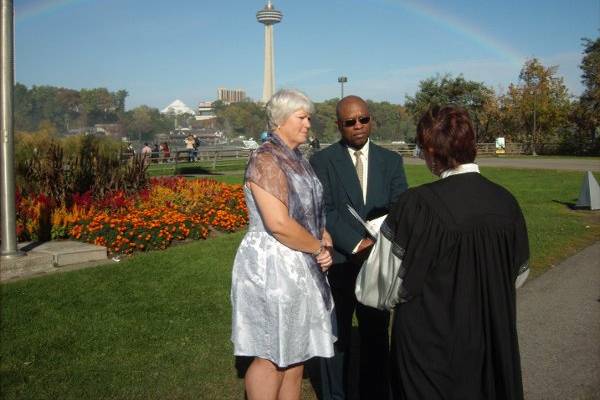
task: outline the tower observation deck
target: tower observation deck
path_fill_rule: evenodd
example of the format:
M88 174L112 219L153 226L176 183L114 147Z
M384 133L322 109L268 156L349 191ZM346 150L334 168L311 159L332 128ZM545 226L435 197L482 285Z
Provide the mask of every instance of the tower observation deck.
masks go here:
M264 8L258 11L256 15L258 22L265 25L265 37L264 60L264 77L262 101L266 103L272 95L274 90L274 69L273 34L273 25L280 22L284 15L273 7L271 0L268 1Z

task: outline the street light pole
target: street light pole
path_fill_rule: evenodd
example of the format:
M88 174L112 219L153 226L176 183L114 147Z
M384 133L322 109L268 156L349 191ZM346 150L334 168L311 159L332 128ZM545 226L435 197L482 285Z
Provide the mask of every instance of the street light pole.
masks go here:
M0 227L0 238L1 242L0 253L0 258L11 258L25 255L18 250L16 231L15 171L13 117L14 59L13 39L14 13L13 0L1 0L0 30L1 36L0 46L1 64L0 87L0 115L1 123L0 146L0 161L1 167L0 178L0 199L2 220Z
M346 76L340 76L339 78L338 76L338 81L341 85L341 95L340 99L343 99L344 97L344 82L345 84L348 80Z
M532 145L532 156L537 156L536 149L536 141L535 143L536 135L536 127L537 129L536 122L536 102L537 94L538 93L534 92L533 111L533 124Z

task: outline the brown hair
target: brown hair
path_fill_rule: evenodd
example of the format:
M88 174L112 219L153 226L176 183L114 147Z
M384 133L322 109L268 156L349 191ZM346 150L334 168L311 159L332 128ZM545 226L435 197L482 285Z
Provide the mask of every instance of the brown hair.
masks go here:
M425 152L432 148L432 157L439 171L456 168L459 164L470 163L475 160L476 152L476 140L474 130L468 112L461 108L453 106L446 106L441 108L436 106L428 110L421 118L417 127L417 143Z

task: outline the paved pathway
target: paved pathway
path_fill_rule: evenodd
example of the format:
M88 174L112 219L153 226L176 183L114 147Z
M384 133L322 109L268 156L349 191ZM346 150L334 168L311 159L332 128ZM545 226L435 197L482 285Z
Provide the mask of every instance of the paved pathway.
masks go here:
M505 158L499 157L481 157L476 160L476 163L481 166L515 168L540 169L566 170L583 171L589 171L600 172L600 158L596 159L588 158L583 159L575 158L550 158L540 157L536 158L532 157ZM405 163L411 165L420 164L424 164L424 161L413 157L404 157Z
M517 292L517 314L525 396L526 400L551 399L600 399L600 241L564 261L539 277L528 282Z

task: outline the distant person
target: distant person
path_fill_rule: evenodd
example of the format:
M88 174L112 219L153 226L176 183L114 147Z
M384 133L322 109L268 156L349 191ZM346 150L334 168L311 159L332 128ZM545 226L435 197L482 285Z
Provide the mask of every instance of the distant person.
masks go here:
M328 276L335 302L338 327L338 341L335 345L335 356L321 363L323 392L321 398L325 400L348 398L349 372L349 365L353 348L351 341L353 315L356 310L360 341L359 390L361 400L386 400L389 396L388 362L389 356L389 312L359 304L354 293L355 281L362 262L366 257L373 242L362 225L349 213L348 205L352 206L363 219L370 220L387 214L391 205L407 187L402 157L371 142L369 138L373 124L371 114L365 101L357 96L346 96L336 105L337 124L342 139L313 155L310 161L324 188L324 199L328 230L332 236L334 247L334 261Z
M308 156L309 158L320 149L320 143L317 137L316 136L314 137L310 137L309 140L309 149Z
M190 162L194 161L195 141L195 137L191 134L184 139L186 149L188 152L188 162Z
M319 150L320 148L320 142L318 138L318 137L315 136L310 142L310 147L315 151Z
M272 132L268 140L251 154L245 175L244 191L250 219L249 228L237 251L232 272L231 300L233 308L232 337L235 355L254 357L245 377L245 386L248 399L300 399L304 362L313 357L332 357L335 338L332 328L333 301L325 273L331 264L331 239L325 228L325 218L321 184L310 166L297 147L307 141L310 124L310 113L314 111L313 103L303 93L293 90L279 90L269 101L266 108Z
M262 132L260 136L260 142L263 143L267 141L268 140L268 136L269 136L268 132Z
M474 162L476 154L475 133L467 111L456 107L432 108L418 122L416 142L430 171L441 179L409 190L400 196L383 224L373 251L383 263L393 263L400 267L400 300L395 309L392 334L392 369L391 380L394 399L427 399L504 400L523 399L523 393L516 321L516 289L527 277L529 253L527 228L519 204L507 190L480 175L478 166ZM374 267L368 263L364 268Z
M162 162L165 163L169 162L171 154L170 155L170 150L169 146L167 142L163 142L160 149L162 156Z
M148 164L150 161L151 156L152 158L152 149L149 145L148 143L144 143L144 145L142 149L141 150L141 154L145 163Z

